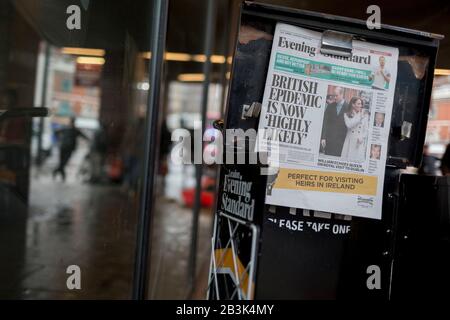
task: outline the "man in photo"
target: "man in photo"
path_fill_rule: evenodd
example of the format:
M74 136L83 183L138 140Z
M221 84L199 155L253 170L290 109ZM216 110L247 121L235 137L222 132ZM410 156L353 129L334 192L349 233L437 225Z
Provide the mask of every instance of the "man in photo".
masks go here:
M326 100L326 106L330 105L330 104L335 102L335 96L333 95L327 95Z
M321 150L327 155L340 157L342 152L344 142L347 132L347 128L345 124L344 117L345 112L347 111L348 105L344 98L344 89L341 87L334 87L334 101L327 106L324 116L321 140Z
M312 68L311 64L306 64L305 67L305 75L311 75L312 69Z
M379 65L374 72L370 77L371 78L369 79L373 81L372 86L372 88L376 89L385 90L389 88L389 84L391 77L390 71L385 68L385 66L386 60L384 56L380 56L379 61Z
M380 112L376 112L375 115L374 125L375 127L379 127L383 128L384 126L384 124L385 114Z
M370 159L377 160L379 160L381 155L381 145L373 144L371 145L370 158Z

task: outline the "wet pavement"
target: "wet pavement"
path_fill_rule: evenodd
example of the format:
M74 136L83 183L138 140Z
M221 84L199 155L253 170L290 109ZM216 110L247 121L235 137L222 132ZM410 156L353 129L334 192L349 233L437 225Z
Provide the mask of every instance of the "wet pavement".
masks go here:
M22 201L7 190L1 190L3 199L8 202L8 213L2 213L2 222L0 228L0 249L2 261L0 272L0 298L41 299L129 299L131 295L136 234L137 200L136 194L120 185L103 184L95 185L83 183L76 178L74 170L65 183L59 180L54 181L48 171L34 172L32 181L28 206ZM153 233L149 297L155 299L184 299L188 297L189 289L188 266L192 217L192 211L162 197L157 198ZM197 266L201 285L205 285L209 262L211 230L211 214L205 210L200 216ZM66 268L70 265L78 265L81 269L81 290L68 290L66 286L67 275ZM197 288L196 292L205 292L203 288Z
M152 250L149 298L154 299L185 299L189 297L189 275L188 266L191 235L192 214L190 209L182 208L175 202L164 202L158 204L154 225L153 243ZM199 219L199 232L197 244L197 271L198 275L197 282L200 287L205 285L204 279L207 279L209 269L205 269L205 266L209 266L212 223L211 214L206 210L201 212ZM203 298L206 297L206 289L199 287L197 290L204 293Z

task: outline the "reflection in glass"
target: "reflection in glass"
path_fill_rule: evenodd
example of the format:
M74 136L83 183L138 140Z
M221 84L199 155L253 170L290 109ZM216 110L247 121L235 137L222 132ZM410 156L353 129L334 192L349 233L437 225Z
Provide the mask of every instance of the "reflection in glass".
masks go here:
M130 298L133 272L136 222L143 159L142 150L148 89L148 62L141 53L149 51L149 38L148 17L151 13L150 1L139 0L132 3L103 1L83 2L81 30L67 30L66 25L66 8L70 3L66 1L0 1L0 31L2 38L0 45L0 109L47 107L51 115L45 118L18 117L2 119L0 123L0 262L0 297L32 299ZM81 290L67 290L66 281L69 276L66 271L71 264L81 268Z

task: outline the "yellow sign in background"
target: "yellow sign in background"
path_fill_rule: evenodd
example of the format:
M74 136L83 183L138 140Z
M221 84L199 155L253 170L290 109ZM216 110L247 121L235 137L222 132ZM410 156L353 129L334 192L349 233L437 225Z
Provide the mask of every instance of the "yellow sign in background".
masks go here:
M281 168L278 174L274 187L280 189L303 190L322 192L329 192L350 194L371 195L376 195L377 187L377 177L358 174L342 173L329 172L306 170L300 170L284 168Z

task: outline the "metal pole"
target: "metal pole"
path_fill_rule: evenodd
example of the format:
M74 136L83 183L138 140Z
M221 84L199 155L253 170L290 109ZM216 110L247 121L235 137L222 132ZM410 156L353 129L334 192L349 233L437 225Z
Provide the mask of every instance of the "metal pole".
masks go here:
M140 206L137 227L137 239L135 257L135 262L132 297L135 300L144 300L146 297L146 293L148 285L149 265L151 230L151 221L153 216L154 202L154 189L155 175L159 145L158 140L160 128L159 114L161 79L167 27L168 0L153 0L154 6L152 12L152 26L150 44L151 42L150 50L152 54L150 61L149 74L149 83L150 87L148 99L146 128L145 133L144 176L140 199Z
M221 72L221 77L222 91L220 105L221 118L223 119L224 110L227 97L227 93L226 86L229 81L226 76L227 75L227 71L231 69L228 62L228 58L230 55L230 49L229 51L231 40L230 42L231 26L234 22L233 17L233 9L236 5L232 1L228 1L227 9L224 15L226 17L230 17L230 22L226 23L225 30L223 37L222 46L222 51L226 59L226 63L222 64L220 74Z
M48 81L49 71L50 49L50 44L46 42L45 45L45 56L44 71L43 78L42 93L41 98L40 107L47 107L47 97ZM42 137L44 129L44 119L40 117L39 122L38 141L37 152L37 156L36 163L39 167L42 163Z
M201 136L203 136L205 129L207 118L207 111L209 88L210 83L211 63L210 59L214 42L216 19L217 0L207 0L207 8L205 32L204 44L206 60L203 66L204 77L201 106L201 122L202 120ZM191 235L190 257L189 264L189 278L191 293L194 288L194 284L196 276L196 261L198 232L198 224L201 205L201 180L203 172L203 163L199 164L196 164L196 187L195 202L193 211L193 215Z

